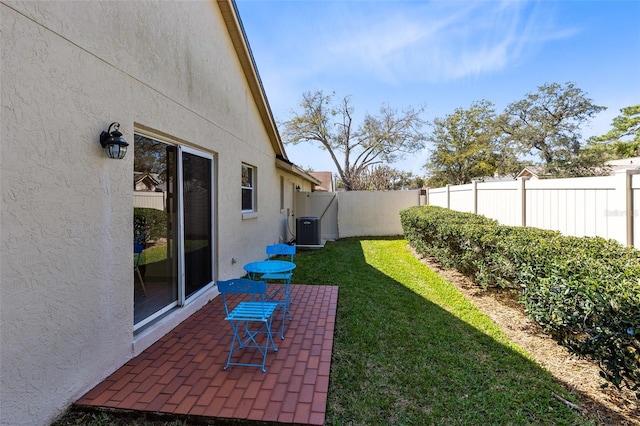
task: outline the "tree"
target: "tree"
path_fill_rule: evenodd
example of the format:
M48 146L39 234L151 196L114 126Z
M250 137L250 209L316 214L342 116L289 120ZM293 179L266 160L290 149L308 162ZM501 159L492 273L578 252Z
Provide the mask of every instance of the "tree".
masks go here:
M424 187L425 181L422 177L414 176L412 172L404 172L386 165L382 165L378 164L367 168L352 183L352 190L384 191L388 190L418 189ZM344 186L340 180L339 185L344 188Z
M587 148L590 150L602 151L607 160L632 157L640 155L640 104L623 108L620 110L621 114L615 118L612 123L612 129L604 135L590 138L587 142Z
M134 170L136 172L146 173L154 175L162 182L166 182L167 176L167 145L161 142L136 134L135 137L135 147Z
M495 113L493 103L483 100L472 104L469 109L457 108L453 113L442 118L435 118L431 124L433 131L427 136L427 140L433 143L434 147L431 151L429 160L425 166L431 176L428 181L429 186L442 186L448 184L458 185L471 182L474 178L495 175L501 156L496 143Z
M353 182L353 190L363 190L380 191L393 189L394 183L398 178L399 174L398 170L394 169L387 165L381 165L377 165L366 168L358 177L357 182Z
M411 172L399 171L397 176L393 182L391 189L397 190L410 189L420 189L425 187L426 181L424 177L415 175Z
M415 109L410 107L401 112L384 105L379 109L379 115L375 116L367 114L362 124L355 130L353 120L353 109L350 105L350 97L345 97L338 103L334 103L334 94L326 95L321 91L304 93L300 103L301 113L293 111L291 119L283 123L283 139L286 144L296 144L306 142L317 143L328 152L337 168L338 174L346 190L354 190L362 174L371 166L386 163L392 163L403 158L405 154L416 152L424 147L424 136L420 131L424 123L420 116L425 108Z
M548 172L553 172L573 164L580 153L581 145L580 125L606 108L601 106L594 105L582 90L576 87L574 83L568 82L564 87L556 83L539 86L537 92L527 94L525 98L521 100L508 105L498 122L507 142L513 146L520 148L523 153L539 155Z

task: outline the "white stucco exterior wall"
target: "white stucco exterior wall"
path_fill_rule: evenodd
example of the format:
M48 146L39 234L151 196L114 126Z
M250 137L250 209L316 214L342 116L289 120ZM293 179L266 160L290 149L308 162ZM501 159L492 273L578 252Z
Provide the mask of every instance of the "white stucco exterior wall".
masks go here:
M242 264L264 257L264 245L278 241L284 212L280 209L279 180L283 172L274 167L274 153L215 1L174 2L1 2L0 6L1 42L0 239L0 425L48 425L64 408L173 326L177 320L160 322L142 337L133 334L132 213L133 153L122 160L106 159L97 138L115 120L132 148L135 128L156 132L173 141L215 155L216 274L221 280L242 274ZM243 161L258 169L258 215L244 221L241 214L240 171ZM299 181L295 177L284 174L289 185Z

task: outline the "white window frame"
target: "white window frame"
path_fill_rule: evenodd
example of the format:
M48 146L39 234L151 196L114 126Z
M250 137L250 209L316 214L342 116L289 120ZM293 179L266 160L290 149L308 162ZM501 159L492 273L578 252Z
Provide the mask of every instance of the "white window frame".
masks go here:
M198 298L199 295L209 290L213 285L215 281L214 277L216 273L215 266L215 214L215 160L213 155L199 150L190 148L182 145L178 145L178 158L177 171L179 182L178 198L180 207L177 212L179 225L178 232L179 237L177 243L179 252L180 260L178 264L178 275L179 279L178 294L178 302L179 306L183 306ZM184 184L183 164L182 160L184 152L207 159L211 162L211 179L210 183L211 193L211 221L210 226L212 231L211 240L211 251L212 279L209 283L196 292L187 297L185 293L185 280L184 261L185 255L184 240L185 236L184 223L184 194L182 185Z
M250 216L253 214L257 213L257 168L246 163L242 163L241 170L241 203L245 202L244 201L244 191L247 190L251 191L251 195L252 205L250 209L245 209L241 204L241 211L244 217ZM242 176L245 168L251 169L251 179L250 186L245 186L243 180Z
M285 189L285 180L284 176L280 176L280 213L284 213L285 203L285 197L284 193Z

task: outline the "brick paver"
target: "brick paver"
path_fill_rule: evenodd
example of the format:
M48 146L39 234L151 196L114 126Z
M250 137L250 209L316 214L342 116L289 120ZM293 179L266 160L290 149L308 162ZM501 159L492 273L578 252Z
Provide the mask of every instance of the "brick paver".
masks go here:
M275 336L278 352L268 352L266 374L256 367L231 366L224 371L232 334L229 324L225 320L221 297L216 298L137 357L130 361L77 401L77 405L177 414L201 417L246 419L261 422L273 421L321 426L325 420L331 356L339 287L331 286L292 285L292 320L287 320L284 341ZM277 318L274 322L274 330L281 324ZM240 354L250 360L253 354Z

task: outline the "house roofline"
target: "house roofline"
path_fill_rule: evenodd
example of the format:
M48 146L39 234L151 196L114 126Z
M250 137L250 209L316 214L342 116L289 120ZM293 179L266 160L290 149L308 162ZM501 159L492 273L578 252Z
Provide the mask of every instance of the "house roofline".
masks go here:
M322 182L309 174L302 169L291 162L280 156L276 156L276 167L283 170L287 171L303 179L316 185L320 185Z
M238 11L235 0L216 0L223 17L223 19L247 81L252 95L256 103L260 115L265 126L271 143L276 154L286 159L286 155L264 88L243 26Z

